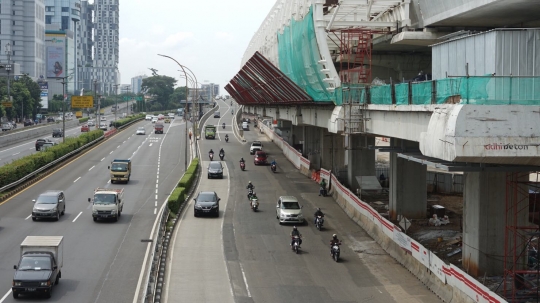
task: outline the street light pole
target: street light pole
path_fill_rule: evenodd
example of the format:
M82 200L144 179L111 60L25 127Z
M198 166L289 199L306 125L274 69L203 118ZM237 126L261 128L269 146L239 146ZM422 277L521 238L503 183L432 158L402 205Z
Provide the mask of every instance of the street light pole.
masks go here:
M193 72L188 68L182 65L176 60L172 57L160 54L157 55L168 58L174 61L182 70L185 76L186 80L186 89L187 91L188 83L188 77L186 72L185 69L189 70L191 74L195 79L195 83L198 85L197 79ZM194 140L195 155L196 157L197 149L197 138L196 123L192 123L193 134L192 136ZM186 141L185 154L185 169L187 169L187 143ZM187 104L188 100L187 99L187 94L186 97L186 110L187 108ZM187 120L186 118L185 124L186 122L186 134L187 132ZM195 100L193 100L193 107L195 107ZM185 110L184 115L187 117L187 114ZM197 93L197 86L196 88L196 95Z
M119 84L115 84L113 85L115 88L115 123L114 125L116 129L117 114L118 110L118 88Z
M77 22L81 21L80 20L76 18L72 18L72 20L74 23L74 29L73 27L74 35L74 82L74 90L73 95L77 95L76 94L78 83L78 76L77 71L78 67L77 60Z
M7 73L7 88L8 102L11 102L10 87L10 72L12 68L11 67L11 61L10 63L12 49L11 48L11 44L8 42L5 46L5 52L7 56L8 61L6 66L5 69ZM23 106L21 106L21 109L23 109ZM21 99L24 100L24 99L25 98Z
M94 98L96 101L97 106L96 119L96 129L99 129L100 117L99 118L100 110L100 102L98 98L97 100L97 80L94 80Z
M59 78L62 79L63 94L62 95L62 126L63 124L62 133L62 141L64 144L65 140L65 121L66 117L65 110L65 100L66 102L65 94L65 90L66 78L70 77L68 76L66 76L66 77Z

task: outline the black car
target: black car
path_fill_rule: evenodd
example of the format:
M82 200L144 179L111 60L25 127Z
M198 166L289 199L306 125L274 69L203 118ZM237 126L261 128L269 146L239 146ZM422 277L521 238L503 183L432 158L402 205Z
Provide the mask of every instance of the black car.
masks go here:
M48 124L50 122L55 122L55 119L52 117L48 117L47 120Z
M38 151L40 150L42 145L46 142L51 142L52 144L52 141L48 139L37 139L35 144L35 148L37 152Z
M208 179L213 178L218 178L223 179L223 169L222 165L220 161L211 161L208 167Z
M200 215L207 214L209 215L212 214L216 217L219 217L219 203L220 199L216 192L200 192L194 200L194 216L197 217Z
M63 130L59 128L55 128L54 130L53 128L53 132L52 136L53 138L56 137L62 137L63 135Z
M33 121L30 119L25 119L23 124L25 125L23 126L31 126L35 124L34 121Z

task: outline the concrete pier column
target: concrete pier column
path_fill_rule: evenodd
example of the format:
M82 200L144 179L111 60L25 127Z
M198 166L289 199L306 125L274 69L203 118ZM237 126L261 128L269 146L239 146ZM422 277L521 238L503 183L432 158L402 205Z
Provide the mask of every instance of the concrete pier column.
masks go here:
M331 133L325 130L321 134L322 136L322 149L321 147L322 155L321 159L322 167L323 168L334 171L332 172L337 175L339 169L344 168L345 162L344 151L343 153L344 140L343 136ZM345 180L346 176L340 176Z
M471 276L483 276L485 272L489 275L502 275L504 270L505 238L505 231L506 225L513 226L527 226L529 213L528 208L528 186L524 183L517 183L528 181L528 174L512 174L507 177L507 172L469 172L465 174L463 225L463 237L462 260L463 267ZM516 254L520 254L523 249L524 241L521 237L517 237L515 246ZM509 231L509 242L513 244L513 233ZM525 264L517 265L515 269L523 269ZM508 205L514 205L507 212L506 208L508 198ZM518 210L515 218L512 208Z
M400 214L409 219L421 219L426 218L427 202L427 166L398 157L396 152L391 152L390 157L390 169L389 184L390 188L389 201L389 214L391 219L396 220ZM391 138L391 146L397 147L410 148L418 147L418 142L404 141Z
M360 186L355 177L358 176L375 176L375 150L370 150L366 148L370 145L375 146L375 137L358 135L351 135L349 138L349 149L345 151L348 153L347 158L348 162L347 169L348 170L347 177L347 181L350 186L354 193Z
M299 150L303 155L304 153L304 134L305 136L304 126L300 126L292 125L291 130L291 146L292 146L297 150Z
M304 141L302 154L310 160L312 169L319 170L322 164L321 162L322 156L322 138L323 129L318 127L305 125L304 130Z

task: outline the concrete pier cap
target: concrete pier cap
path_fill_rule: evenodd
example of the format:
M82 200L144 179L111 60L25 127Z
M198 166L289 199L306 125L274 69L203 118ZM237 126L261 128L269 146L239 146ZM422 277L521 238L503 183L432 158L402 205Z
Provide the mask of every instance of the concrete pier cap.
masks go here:
M438 107L433 112L426 132L421 133L420 140L420 150L423 155L448 161L521 165L540 165L540 111L537 106L517 105L460 105L444 106Z

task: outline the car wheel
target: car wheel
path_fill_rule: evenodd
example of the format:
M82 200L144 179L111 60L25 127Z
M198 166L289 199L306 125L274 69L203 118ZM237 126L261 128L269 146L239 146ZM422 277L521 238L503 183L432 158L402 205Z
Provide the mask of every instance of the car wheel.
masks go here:
M55 285L58 285L59 284L60 274L61 273L59 273L56 278L55 283Z
M15 292L13 292L13 297L14 299L18 299L19 298L19 294Z
M65 215L65 204L64 207L61 213L62 216Z
M194 217L198 217L197 213L195 211L194 213Z
M95 217L93 217L93 221L96 222L97 220L97 218Z
M219 217L219 207L216 212L215 217Z
M60 213L58 210L55 218L55 221L59 221L60 217Z
M210 179L210 175L208 173L207 178Z
M38 219L36 217L32 217L32 220L35 221Z

